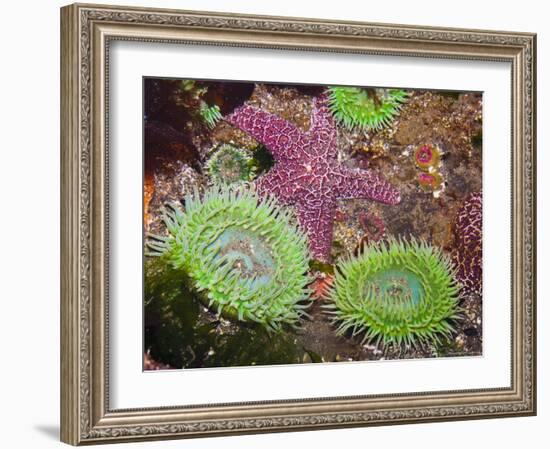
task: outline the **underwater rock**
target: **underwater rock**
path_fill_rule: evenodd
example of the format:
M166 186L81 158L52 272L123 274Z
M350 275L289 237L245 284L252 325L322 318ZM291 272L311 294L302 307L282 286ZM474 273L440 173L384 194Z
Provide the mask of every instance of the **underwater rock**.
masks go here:
M153 196L154 192L154 177L147 173L144 177L143 197L144 225L144 229L149 229L152 218L151 214L149 212L149 205Z
M255 84L249 83L217 83L193 80L145 79L145 159L146 172L151 172L166 159L180 160L199 171L207 151L214 145L221 143L231 143L231 140L217 140L212 136L221 123L220 118L248 99Z
M258 149L259 143L248 134L243 131L232 126L225 121L221 121L212 131L210 135L214 146L219 145L228 144L251 151ZM204 155L206 156L210 150L210 147L205 147Z
M365 246L378 242L386 238L386 232L385 224L381 217L380 217L373 212L367 212L363 211L359 213L358 219L364 232L364 234L359 241L353 253L357 256L364 251Z
M180 80L171 80L155 78L146 78L144 80L144 115L146 120L156 120L173 102L173 98L172 98L174 91L178 89L180 84Z
M449 217L452 213L446 208L442 208L433 218L432 222L431 235L431 243L442 248L449 248L452 244L454 237L451 220L450 222Z
M254 83L240 82L210 82L208 90L204 96L204 100L209 104L215 104L219 106L223 116L233 111L236 107L240 106L249 99L253 92L255 85Z
M163 163L165 159L183 162L198 169L199 154L193 145L188 135L179 131L167 124L157 121L146 121L144 129L145 163L146 172L150 172Z
M207 190L202 198L196 193L185 198L185 212L177 205L164 212L164 220L169 233L168 237L154 236L148 243L150 255L166 258L173 267L189 278L189 283L208 307L231 319L258 323L270 330L281 331L284 324L295 326L309 305L309 291L307 287L311 280L307 274L309 266L306 238L292 222L291 214L288 210L280 208L273 197L261 199L252 190L245 188L232 188L224 186Z
M454 328L450 320L458 319L459 287L454 279L452 263L439 249L418 241L407 242L391 239L386 242L367 247L358 257L353 257L338 263L334 281L326 298L332 303L326 305L325 309L333 316L333 323L337 324L337 333L341 335L349 330L353 336L363 333L362 342L399 346L439 342L443 338L450 338Z
M464 201L457 214L454 228L455 240L455 248L452 254L453 261L457 271L457 278L461 283L465 292L481 294L482 290L482 195L480 191L471 195Z
M217 102L221 98L211 93L214 89L212 84L190 79L186 79L179 82L173 92L171 97L175 105L183 108L190 119L200 122L211 130L222 117L222 113Z
M192 168L180 161L165 161L163 165L156 170L153 174L146 174L145 178L146 182L146 187L152 194L147 206L146 214L148 219L145 220L145 231L150 233L161 234L167 233L162 218L162 211L167 204L180 202L186 195L197 189L202 190L205 184L204 177ZM147 185L147 181L153 185Z
M327 106L325 97L315 98L311 118L311 128L305 133L288 121L277 116L250 106L243 106L225 118L229 123L248 132L267 147L275 159L275 166L266 174L258 178L255 182L259 194L273 194L282 204L295 206L301 227L307 232L312 256L322 261L328 261L330 257L336 201L340 199L362 198L392 205L399 203L400 199L399 192L387 182L371 171L349 168L337 161L336 127Z
M156 361L151 357L150 352L145 352L144 354L143 367L144 370L156 370L171 369L171 367L170 366Z
M449 152L457 152L464 156L471 156L475 153L474 146L474 139L481 131L482 112L481 114L482 100L481 94L460 94L457 99L434 92L418 92L411 96L409 101L400 114L399 121L395 135L396 143L402 145L417 145L426 142L442 142Z
M402 106L407 100L408 95L407 91L400 89L393 89L371 88L356 87L330 86L328 89L328 99L329 107L337 123L349 129L357 128L363 130L380 129L389 125L389 124L399 112Z
M258 84L255 89L247 104L254 107L278 116L291 123L304 132L310 128L311 124L312 103L310 96L302 95L297 88L289 87L283 87L266 84Z
M187 136L173 127L165 123L150 120L145 123L145 145L149 147L156 144L161 145L169 145L173 143L179 143L186 144L188 140Z
M365 215L371 214L379 218L384 223L382 211L388 209L395 209L393 208L386 208L382 205L375 203L369 205L368 209L365 208L365 202L362 200L347 200L338 202L339 209L343 212L343 221L335 221L334 228L333 242L331 255L333 260L337 261L341 258L357 252L362 244L368 244L369 234L372 230L376 234L376 225L369 223L369 218L365 221ZM366 224L368 229L364 228Z
M385 225L383 220L373 212L362 212L359 216L359 221L365 232L368 238L369 242L377 242L385 238Z

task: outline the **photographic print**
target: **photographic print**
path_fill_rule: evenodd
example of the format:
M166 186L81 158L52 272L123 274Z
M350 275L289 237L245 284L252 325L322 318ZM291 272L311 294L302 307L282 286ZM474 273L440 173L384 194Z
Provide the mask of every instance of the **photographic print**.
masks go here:
M482 354L482 92L424 90L389 86L296 85L245 81L154 78L143 78L144 370L150 370L475 356Z

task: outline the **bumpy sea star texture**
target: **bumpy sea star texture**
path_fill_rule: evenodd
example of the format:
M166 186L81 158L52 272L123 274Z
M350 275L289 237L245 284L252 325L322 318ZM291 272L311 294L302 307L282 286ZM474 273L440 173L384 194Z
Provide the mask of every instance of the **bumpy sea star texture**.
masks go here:
M329 261L332 241L333 224L337 200L361 198L392 205L400 202L400 194L396 189L372 171L350 168L337 161L337 133L335 124L328 108L326 96L322 95L314 99L310 128L306 133L291 123L277 116L248 105L241 106L225 118L229 123L249 133L257 140L264 144L271 153L275 161L275 165L269 172L257 179L256 188L260 194L274 194L282 204L295 206L300 224L309 237L309 245L312 256L320 261Z
M453 261L457 270L457 278L462 284L464 290L468 293L481 293L482 289L482 194L478 192L470 195L463 203L458 212L454 230L455 234L455 243L456 247L453 253Z

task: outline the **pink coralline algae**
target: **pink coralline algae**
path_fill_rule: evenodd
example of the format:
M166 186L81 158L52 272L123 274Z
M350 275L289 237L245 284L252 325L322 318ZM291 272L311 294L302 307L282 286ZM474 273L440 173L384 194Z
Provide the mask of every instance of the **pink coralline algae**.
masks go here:
M314 99L310 128L306 133L291 123L275 115L248 105L241 106L225 118L228 122L246 132L267 147L275 161L274 167L267 173L256 180L256 188L260 194L273 194L282 204L294 206L301 226L308 235L310 251L313 257L324 262L329 261L332 241L333 225L337 204L337 200L362 198L392 205L399 203L400 195L396 189L372 171L346 167L337 160L337 136L336 127L327 105L327 100L324 95Z
M455 236L455 248L452 255L453 260L457 273L458 280L462 283L463 289L466 293L476 293L481 294L482 290L482 194L479 192L470 195L464 202L458 211L454 230Z

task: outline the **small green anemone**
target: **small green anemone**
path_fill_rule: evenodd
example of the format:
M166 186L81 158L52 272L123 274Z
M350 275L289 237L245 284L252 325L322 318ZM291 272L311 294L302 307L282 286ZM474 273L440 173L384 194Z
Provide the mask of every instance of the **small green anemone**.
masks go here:
M212 180L216 184L230 184L252 180L255 170L252 156L245 150L229 144L221 144L214 152L207 161L205 165L206 170Z
M334 117L339 124L351 130L355 128L365 130L380 129L390 124L390 123L399 112L403 104L408 99L408 94L405 90L399 89L366 88L334 86L328 87L329 107Z
M208 128L212 129L216 124L222 117L222 115L219 106L216 105L210 106L205 102L201 101L199 110L199 114L201 118Z
M309 259L306 236L295 225L290 211L279 207L274 198L260 199L254 191L247 187L235 188L225 186L209 189L201 199L197 192L185 198L185 212L175 205L164 211L164 221L169 232L167 237L153 236L148 245L152 255L163 256L177 269L181 269L205 305L228 318L260 323L270 330L280 331L284 324L295 326L300 318L307 315L305 311L311 303L307 286L312 281L307 274Z
M353 336L363 333L362 343L369 342L386 345L413 345L439 342L442 337L449 338L454 330L450 320L459 318L459 286L454 279L454 271L450 260L438 249L416 240L410 242L391 240L367 247L358 257L352 257L337 266L334 283L327 294L327 299L332 302L324 307L333 316L333 322L338 324L337 333L341 335L350 330Z

